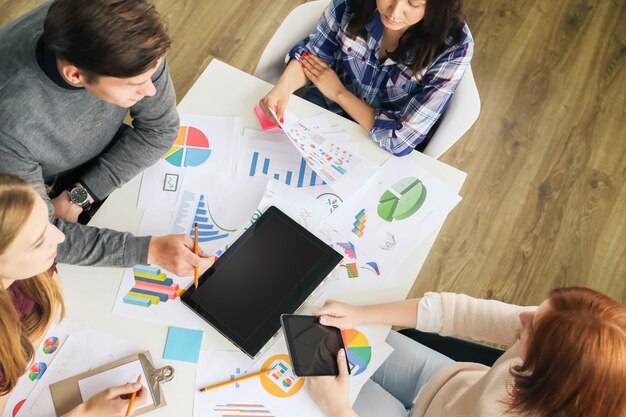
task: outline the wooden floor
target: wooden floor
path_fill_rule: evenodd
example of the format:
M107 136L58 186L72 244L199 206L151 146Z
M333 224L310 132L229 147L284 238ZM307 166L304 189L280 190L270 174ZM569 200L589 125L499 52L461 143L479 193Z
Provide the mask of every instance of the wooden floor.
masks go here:
M411 292L417 297L425 291L452 291L523 304L539 303L552 287L578 285L596 288L626 303L626 24L626 4L623 0L499 1L477 0L466 3L466 15L477 45L472 65L482 102L482 111L476 124L441 160L470 174L461 193L464 201L451 213ZM169 22L175 42L168 57L179 100L184 96L213 57L252 73L267 41L290 10L303 0L156 0L156 6ZM33 8L41 0L0 0L0 26Z

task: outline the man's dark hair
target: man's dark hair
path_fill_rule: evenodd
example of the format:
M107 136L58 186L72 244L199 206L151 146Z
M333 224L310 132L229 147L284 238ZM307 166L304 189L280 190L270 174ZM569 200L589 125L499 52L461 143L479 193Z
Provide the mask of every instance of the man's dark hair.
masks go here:
M459 43L465 22L462 7L461 0L427 0L424 18L419 22L409 27L400 39L397 49L389 53L388 57L409 67L416 73L432 64L439 54L449 47ZM347 32L354 36L360 37L367 40L368 34L366 28L367 24L373 19L376 8L376 0L364 0L358 2L347 26Z
M120 78L129 78L142 74L154 66L160 57L170 48L171 40L167 26L153 5L143 0L55 0L50 7L44 23L44 39L51 51L58 57L76 66L89 78L100 76L108 76Z

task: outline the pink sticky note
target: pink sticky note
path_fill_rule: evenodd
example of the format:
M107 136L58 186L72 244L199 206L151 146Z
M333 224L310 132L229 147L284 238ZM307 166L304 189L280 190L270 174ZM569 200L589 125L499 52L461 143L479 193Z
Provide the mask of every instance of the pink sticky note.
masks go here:
M256 114L259 120L261 126L264 131L268 130L279 127L266 118L262 110L258 104L256 104L254 108Z

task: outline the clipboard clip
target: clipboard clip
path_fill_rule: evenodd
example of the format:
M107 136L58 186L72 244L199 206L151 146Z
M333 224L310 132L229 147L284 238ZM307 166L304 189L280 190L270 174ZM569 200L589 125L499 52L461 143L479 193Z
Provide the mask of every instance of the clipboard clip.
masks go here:
M175 371L173 367L168 365L158 369L156 369L147 357L142 352L137 355L139 359L149 384L148 386L151 392L156 406L159 406L161 402L161 389L160 384L173 380Z

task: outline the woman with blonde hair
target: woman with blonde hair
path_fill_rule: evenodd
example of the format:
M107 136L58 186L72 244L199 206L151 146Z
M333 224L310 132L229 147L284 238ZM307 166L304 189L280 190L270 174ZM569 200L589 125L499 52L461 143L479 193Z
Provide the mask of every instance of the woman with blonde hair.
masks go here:
M352 409L348 402L349 377L346 370L337 377L312 378L309 387L312 396L329 417L379 416L394 417L504 417L508 416L541 417L626 417L626 306L599 292L585 288L556 288L539 307L523 307L451 293L426 293L423 298L361 307L330 301L316 313L324 324L347 329L368 322L399 325L444 335L455 335L509 346L508 350L490 367L478 363L456 362L396 332L391 332L386 341L396 349L364 386ZM338 361L340 371L346 369L345 354L339 354Z
M3 411L10 394L34 357L34 351L54 319L63 317L65 312L63 300L56 272L55 258L58 244L64 240L64 234L49 222L48 209L42 198L28 183L14 176L0 173L0 335L0 415ZM66 416L123 416L129 401L119 397L140 390L142 385L130 384L108 389L75 408ZM142 390L137 397L140 403L146 400Z

